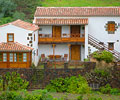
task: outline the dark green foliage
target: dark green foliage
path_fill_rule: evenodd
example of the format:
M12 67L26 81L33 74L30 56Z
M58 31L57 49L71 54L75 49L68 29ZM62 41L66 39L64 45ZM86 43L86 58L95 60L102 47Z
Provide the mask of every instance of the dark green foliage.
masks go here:
M0 18L0 25L8 23L14 21L14 19L10 17L3 17L5 18Z
M59 78L51 81L49 85L46 86L46 89L48 89L48 91L53 91L62 92L75 93L79 93L84 94L82 93L87 93L91 90L90 89L85 78L79 75L78 77L74 76L73 76L69 78L68 77L64 79L65 78Z
M18 90L27 89L27 88L29 84L29 82L25 80L20 77L20 74L19 74L15 72L9 73L9 72L4 75L4 80L2 78L2 82L4 81L5 83L5 89L8 90L15 91L13 90ZM3 90L3 87L1 87L1 90ZM2 84L2 83L1 83L1 84Z
M13 15L16 8L16 4L13 2L11 1L13 0L0 0L0 18L7 17L12 17L12 15Z
M93 97L89 97L88 100L103 100L103 99L99 97L100 98Z
M114 58L112 54L112 53L109 52L104 50L105 51L99 52L97 51L92 54L94 56L92 57L98 60L98 61L102 61L103 60L107 63L108 63L112 62Z
M79 96L78 95L77 100L83 100L83 96L81 96L83 95Z
M101 93L107 94L120 95L120 90L116 88L111 88L111 87L108 83L105 87L101 87L100 90Z
M35 91L34 91L30 93L26 91L21 92L17 92L13 91L15 92L12 91L4 92L1 94L0 95L0 100L56 100L58 99L54 99L51 95L50 96L46 90L37 90Z

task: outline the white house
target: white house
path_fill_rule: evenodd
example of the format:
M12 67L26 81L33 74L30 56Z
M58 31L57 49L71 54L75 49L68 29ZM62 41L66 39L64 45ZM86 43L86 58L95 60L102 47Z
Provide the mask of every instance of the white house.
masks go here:
M50 55L60 55L63 57L66 53L68 56L67 60L79 60L83 61L88 55L96 50L100 49L104 49L108 51L113 53L115 57L119 58L120 54L120 7L37 7L34 17L34 19L33 23L39 26L40 27L39 32L38 44L39 52L39 56L41 56L41 54L45 54L46 57Z
M7 35L14 33L14 41L33 48L32 53L32 62L37 66L40 60L42 61L44 57L48 60L66 61L75 60L84 61L84 59L88 57L89 53L91 53L97 50L104 50L104 49L112 53L116 58L120 58L120 7L37 7L34 17L33 24L32 24L18 20L14 22L0 26L0 42L7 42L8 38Z
M10 66L9 63L9 61L12 65L13 67L13 63L17 64L15 67L18 67L18 62L19 63L24 62L24 60L25 56L24 58L24 53L27 52L26 49L28 48L32 50L31 54L28 54L26 55L29 61L25 61L30 63L26 65L22 64L21 67L24 66L26 69L26 67L30 67L32 62L36 65L37 65L39 59L38 54L38 31L39 27L27 22L25 22L21 20L16 20L16 21L6 24L0 26L0 44L1 42L0 49L0 56L1 54L0 59L1 59L0 62L1 62L0 66L6 68ZM24 51L21 55L23 56L21 56L23 60L23 61L19 61L20 56L19 55L20 51L21 53L23 49ZM17 61L14 61L15 57L14 56L14 52L17 55L18 59L16 58ZM3 55L6 54L6 57ZM3 63L6 63L4 66ZM10 52L9 53L9 54L6 53ZM3 60L6 59L8 60ZM25 48L25 51L24 49ZM33 57L30 57L31 56Z

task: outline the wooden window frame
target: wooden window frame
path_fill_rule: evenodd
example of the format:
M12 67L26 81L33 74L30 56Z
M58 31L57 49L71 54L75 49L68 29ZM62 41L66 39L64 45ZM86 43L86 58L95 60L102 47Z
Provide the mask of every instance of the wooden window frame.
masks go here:
M21 53L23 54L22 58L23 56L23 62L27 62L27 53ZM24 61L24 54L26 54L26 61Z
M7 42L14 42L14 33L7 33ZM13 35L13 41L9 41L9 35Z
M116 25L114 21L108 21L107 28L108 34L114 34L116 30L115 24Z
M8 55L7 57L8 54L7 53L3 53L3 62L6 62L4 63L8 62ZM4 61L4 54L6 54L6 61Z
M0 51L1 55L1 59L2 61L0 61L1 62L3 62L3 52L2 54Z
M108 49L110 50L114 50L114 46L114 42L108 42ZM113 44L113 47L111 49L110 47L110 43Z

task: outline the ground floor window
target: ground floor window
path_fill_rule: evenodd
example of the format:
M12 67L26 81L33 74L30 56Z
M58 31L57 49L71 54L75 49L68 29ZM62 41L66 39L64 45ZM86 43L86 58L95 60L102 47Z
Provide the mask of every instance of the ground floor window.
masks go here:
M0 53L0 62L7 62L7 60L10 62L27 62L27 53Z
M0 53L0 62L2 62L2 53Z
M3 62L7 62L7 53L3 53Z
M8 54L11 56L9 56L10 58L10 62L13 62L13 53Z
M25 53L23 53L23 62L27 62L27 54Z
M109 42L108 45L108 49L110 50L114 50L114 43L113 42Z

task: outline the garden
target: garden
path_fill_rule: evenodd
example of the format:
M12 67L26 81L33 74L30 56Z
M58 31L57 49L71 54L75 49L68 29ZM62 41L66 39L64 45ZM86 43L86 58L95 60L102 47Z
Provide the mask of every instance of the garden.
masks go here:
M8 72L5 74L0 76L0 100L120 100L120 71L118 67L117 66L104 68L100 68L96 66L97 67L84 75L73 76L65 77L60 77L50 80L50 82L43 88L45 89L36 89L31 91L30 92L29 87L31 83L23 77L21 76L24 76L19 73L15 72ZM105 51L101 52L97 52L93 53L93 57L97 59L99 60L97 61L101 61L103 60L107 62L105 63L109 63L113 62L114 58L111 54Z

